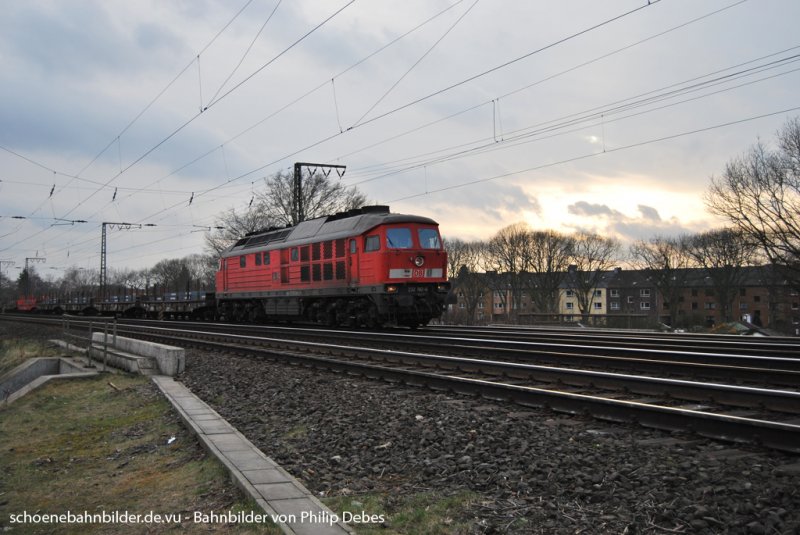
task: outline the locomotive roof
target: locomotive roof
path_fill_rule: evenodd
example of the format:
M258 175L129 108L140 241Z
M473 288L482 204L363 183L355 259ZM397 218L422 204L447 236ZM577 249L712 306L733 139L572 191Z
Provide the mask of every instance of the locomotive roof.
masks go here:
M369 206L347 212L330 216L325 216L301 222L296 226L253 233L241 238L221 256L225 257L238 255L258 249L271 249L302 245L315 242L339 239L360 235L379 225L385 224L408 223L418 223L439 226L434 220L421 216L390 213L387 206Z

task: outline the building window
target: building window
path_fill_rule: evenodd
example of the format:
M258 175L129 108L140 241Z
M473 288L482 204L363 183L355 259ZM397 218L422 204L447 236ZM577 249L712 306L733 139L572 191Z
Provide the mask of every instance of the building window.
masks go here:
M739 308L741 309L739 310L747 310L748 308L748 304L745 302L740 302Z
M620 310L620 303L617 301L614 301L610 302L610 310Z
M649 289L640 289L640 297L650 297L651 295L651 290Z
M613 289L609 290L610 294L610 297L619 297L619 289Z
M459 306L460 309L464 309L465 308L465 304L464 303L460 303Z
M640 305L640 309L643 310L650 310L651 308L650 302L641 302Z
M697 297L698 295L698 290L696 289L692 289L691 292L692 297Z
M573 297L574 295L574 291L572 290L566 290L566 297Z
M757 295L753 297L754 302L759 303L761 301L761 297Z
M603 308L603 304L600 302L597 302L593 303L593 308L596 310L600 310Z
M691 305L691 309L693 310L697 310L698 308L698 303L696 302L692 302Z
M595 290L594 295L596 297L601 298L602 296L602 290L601 290L597 289L599 290Z
M744 288L740 288L739 293L740 296L742 297L746 296L746 289Z
M634 302L634 298L632 296L628 296L627 298L627 302L628 304L632 304Z
M484 303L483 302L479 302L478 304L478 308L481 309L485 308L484 307Z
M574 303L572 302L566 302L566 304L565 305L567 310L573 310L574 308Z
M504 308L504 303L496 303L495 306L495 308L501 309Z
M711 310L716 309L716 304L713 302L707 302L704 304L704 308L707 310Z
M792 310L798 310L799 307L798 302L793 302L791 306Z

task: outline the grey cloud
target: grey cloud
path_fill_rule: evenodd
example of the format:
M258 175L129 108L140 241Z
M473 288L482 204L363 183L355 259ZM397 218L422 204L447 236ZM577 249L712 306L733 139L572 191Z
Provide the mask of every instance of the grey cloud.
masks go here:
M592 217L599 216L617 217L622 215L621 213L603 204L592 204L585 201L579 201L567 207L568 209L568 213L575 215L579 215Z
M658 222L662 220L656 208L639 204L638 209L643 217L646 219Z
M15 4L9 4L9 10L0 21L0 46L10 59L19 61L29 67L38 68L41 75L49 77L57 75L82 81L84 77L94 75L99 70L105 72L135 72L142 68L165 62L172 64L170 60L176 53L190 57L188 51L176 34L166 26L156 23L149 23L131 28L120 26L109 16L106 5L100 4L54 3L52 9L47 10L20 4L14 9ZM162 57L156 52L167 48L170 52Z

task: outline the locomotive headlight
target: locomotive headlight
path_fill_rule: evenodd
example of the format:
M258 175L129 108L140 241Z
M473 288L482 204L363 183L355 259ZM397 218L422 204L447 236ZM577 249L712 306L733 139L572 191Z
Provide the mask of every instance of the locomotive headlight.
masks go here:
M418 256L414 259L414 263L417 267L421 267L423 266L425 261L424 257L420 256Z
M385 287L385 291L388 293L397 293L398 289L398 286L394 285L386 285Z

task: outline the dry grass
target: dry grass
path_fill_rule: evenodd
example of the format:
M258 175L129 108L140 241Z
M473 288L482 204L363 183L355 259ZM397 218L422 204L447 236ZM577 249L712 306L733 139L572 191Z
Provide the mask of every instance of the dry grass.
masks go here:
M254 525L194 524L194 512L263 511L250 502L230 483L223 467L201 449L195 438L182 427L172 409L147 378L102 375L96 378L60 382L48 385L0 411L0 530L12 533L155 533L179 530L190 533L279 533L274 525ZM154 524L11 525L11 516L25 512L42 514L126 512L145 515L149 513L181 514L182 524ZM110 379L119 390L108 385Z
M44 340L38 341L14 339L0 339L0 376L1 376L27 360L34 357L53 357L62 355L60 348Z
M473 533L469 512L469 508L477 499L476 495L466 490L450 496L443 496L428 492L411 495L383 495L375 494L333 497L323 500L332 511L341 516L346 512L356 515L382 516L386 522L370 522L353 525L360 535L379 534L447 535Z

